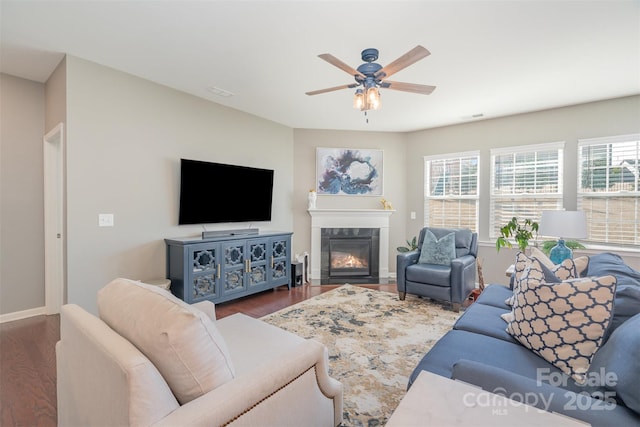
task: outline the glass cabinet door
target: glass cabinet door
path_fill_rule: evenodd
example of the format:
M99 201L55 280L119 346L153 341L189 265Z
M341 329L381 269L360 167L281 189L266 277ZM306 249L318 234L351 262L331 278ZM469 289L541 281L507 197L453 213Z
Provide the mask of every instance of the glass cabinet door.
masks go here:
M244 279L247 267L245 262L246 258L245 251L245 242L241 241L226 243L222 244L224 257L222 268L222 280L223 294L227 294L244 291L245 287Z
M290 274L288 266L289 262L288 258L289 256L289 240L282 238L271 239L271 245L270 276L272 281L276 283L286 283L290 278Z
M248 264L248 282L247 286L250 288L262 286L266 286L268 279L267 271L268 263L268 239L261 239L257 240L252 240L247 242L249 263Z
M209 245L205 247L200 247L196 246L189 251L189 260L191 263L191 275L190 288L185 296L191 298L186 302L196 302L201 300L214 298L218 296L219 266L218 256L219 248L216 246L212 247Z

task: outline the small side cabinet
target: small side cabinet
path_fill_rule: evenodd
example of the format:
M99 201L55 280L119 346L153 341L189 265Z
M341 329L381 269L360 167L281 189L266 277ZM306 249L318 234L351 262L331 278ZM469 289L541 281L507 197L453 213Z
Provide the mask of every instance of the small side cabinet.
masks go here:
M167 247L167 276L171 281L171 292L189 304L204 300L220 303L284 285L291 287L291 233L272 233L221 236L209 238L187 238L165 239Z

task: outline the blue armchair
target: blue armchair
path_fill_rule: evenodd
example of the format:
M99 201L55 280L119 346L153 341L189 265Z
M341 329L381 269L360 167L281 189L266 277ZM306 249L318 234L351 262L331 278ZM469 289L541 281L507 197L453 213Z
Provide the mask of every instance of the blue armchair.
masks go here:
M436 300L450 302L452 310L459 312L461 305L475 287L476 273L476 262L478 247L477 234L468 229L455 229L426 227L421 230L418 241L418 250L397 254L397 287L400 300L404 300L407 293L427 297ZM421 251L427 230L431 231L436 238L440 239L453 232L455 233L455 257L449 265L419 263Z

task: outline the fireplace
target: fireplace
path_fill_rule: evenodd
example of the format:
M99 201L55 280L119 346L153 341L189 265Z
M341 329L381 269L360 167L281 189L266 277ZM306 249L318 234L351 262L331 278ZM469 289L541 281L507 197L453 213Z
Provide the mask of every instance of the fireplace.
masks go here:
M389 255L389 217L396 211L379 209L308 209L311 219L311 240L310 263L310 278L313 284L321 284L321 247L321 230L327 228L347 228L358 229L373 228L378 230L380 236L377 240L378 251L372 250L378 261L378 275L380 280L389 278L389 257L395 262L395 256ZM353 281L342 278L342 282Z
M321 272L321 284L358 283L369 283L379 278L379 258L380 230L376 228L321 228Z

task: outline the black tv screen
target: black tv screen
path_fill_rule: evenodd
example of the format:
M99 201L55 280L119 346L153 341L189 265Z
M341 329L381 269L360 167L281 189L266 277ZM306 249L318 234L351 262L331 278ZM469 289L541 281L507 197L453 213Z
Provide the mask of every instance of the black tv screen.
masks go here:
M181 159L180 182L179 225L237 222L271 221L273 182L274 170L185 159Z

